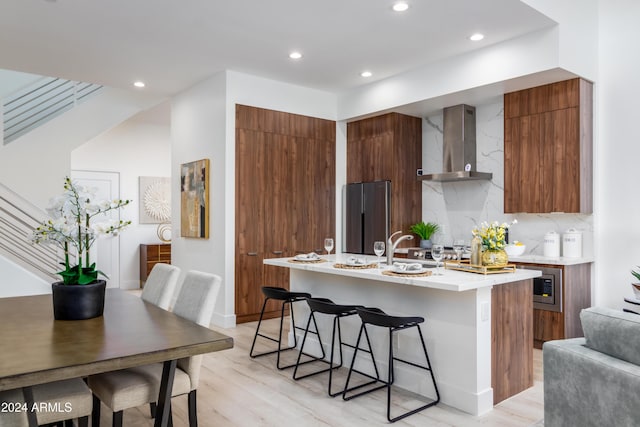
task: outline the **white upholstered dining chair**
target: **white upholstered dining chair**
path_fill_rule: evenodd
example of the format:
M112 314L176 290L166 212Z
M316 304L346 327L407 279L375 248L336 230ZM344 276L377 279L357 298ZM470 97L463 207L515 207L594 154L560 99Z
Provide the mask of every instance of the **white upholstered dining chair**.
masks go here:
M56 423L77 418L79 427L87 427L89 416L92 410L92 392L81 378L74 379L64 380L38 385L32 387L34 403L39 407L42 405L46 407L42 410L36 411L36 418L39 425ZM27 413L23 410L26 406L15 406L19 405L26 405L22 389L14 389L0 392L0 401L4 405L13 405L13 409L20 408L20 410L13 411L11 407L7 406L0 414L0 427L28 427Z
M175 266L163 263L159 263L154 265L145 283L141 296L142 299L166 310L169 310L178 280L180 273L180 269Z
M113 411L113 427L122 427L123 410L155 402L158 397L163 367L162 363L153 364L90 376L89 385L94 394L92 422L92 426L98 426L100 415L100 400ZM185 277L173 311L177 315L192 321L208 328L221 283L221 278L216 275L201 272L189 271ZM196 393L202 359L201 355L178 360L174 378L172 397L188 394L189 423L191 427L197 427Z

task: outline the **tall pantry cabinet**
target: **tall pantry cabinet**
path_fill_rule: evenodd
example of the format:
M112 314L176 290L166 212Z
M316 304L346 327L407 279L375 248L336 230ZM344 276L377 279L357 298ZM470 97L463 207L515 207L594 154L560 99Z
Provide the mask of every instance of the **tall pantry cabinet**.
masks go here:
M257 320L262 306L263 297L261 286L279 286L289 289L289 270L284 268L262 265L265 258L294 256L299 253L322 252L324 237L335 237L335 121L321 119L241 105L236 105L236 201L235 310L238 323ZM266 308L271 318L280 312L277 305L273 303Z
M400 230L405 234L410 233L409 227L422 219L422 183L416 179L416 170L422 167L422 119L397 113L389 113L382 115L347 123L347 183L387 180L391 181L391 206L390 233ZM415 240L405 245L416 246Z

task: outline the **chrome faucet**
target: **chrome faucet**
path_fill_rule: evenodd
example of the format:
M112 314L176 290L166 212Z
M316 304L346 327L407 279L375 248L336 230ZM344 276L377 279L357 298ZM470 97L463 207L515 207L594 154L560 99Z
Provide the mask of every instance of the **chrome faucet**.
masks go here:
M405 240L411 240L414 238L413 235L404 235L399 237L395 242L391 239L402 231L397 231L390 235L388 239L387 246L387 265L391 266L393 263L393 258L397 245L401 242Z

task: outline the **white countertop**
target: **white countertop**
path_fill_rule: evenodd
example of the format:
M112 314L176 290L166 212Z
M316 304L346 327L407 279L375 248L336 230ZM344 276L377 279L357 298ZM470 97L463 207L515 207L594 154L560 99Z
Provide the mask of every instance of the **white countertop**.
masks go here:
M425 277L408 277L388 276L382 274L383 269L346 269L333 267L336 262L342 263L346 261L347 255L325 255L321 257L328 262L312 263L296 262L289 258L272 258L263 260L265 264L300 270L359 278L364 279L395 283L421 287L439 289L459 292L524 280L540 276L542 272L535 270L518 269L514 272L486 275L446 269L441 266L440 270L444 275L433 275ZM367 260L375 262L377 257L368 255ZM413 260L397 259L402 262L410 262Z
M561 265L565 266L572 265L576 265L595 262L593 257L570 258L566 257L547 257L540 255L524 254L516 257L509 257L509 262L518 263L546 264L555 265Z

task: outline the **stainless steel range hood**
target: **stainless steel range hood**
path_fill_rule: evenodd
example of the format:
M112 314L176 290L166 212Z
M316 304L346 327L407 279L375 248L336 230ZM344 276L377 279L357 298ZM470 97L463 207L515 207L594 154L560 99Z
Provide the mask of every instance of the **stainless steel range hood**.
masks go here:
M463 104L445 108L443 122L444 126L443 145L443 173L424 174L417 179L444 182L479 180L492 180L492 173L480 172L476 171L476 136L475 107Z

